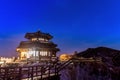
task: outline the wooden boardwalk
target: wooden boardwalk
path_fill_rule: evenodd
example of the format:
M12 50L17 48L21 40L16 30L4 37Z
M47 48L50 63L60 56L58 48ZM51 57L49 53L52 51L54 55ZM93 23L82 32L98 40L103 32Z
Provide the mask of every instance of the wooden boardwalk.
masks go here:
M52 78L50 77L61 75L59 74L58 73L58 72L55 66L42 66L38 65L36 66L22 67L8 67L0 68L0 80L49 80Z
M56 62L49 65L43 65L45 66L41 65L28 66L24 67L26 66L22 67L0 67L0 80L60 80L60 76L59 72L70 64L76 62L100 62L100 58L99 60L93 59L88 60L90 59L88 59L75 58L71 59L67 61L60 63L58 62L60 61L56 61Z

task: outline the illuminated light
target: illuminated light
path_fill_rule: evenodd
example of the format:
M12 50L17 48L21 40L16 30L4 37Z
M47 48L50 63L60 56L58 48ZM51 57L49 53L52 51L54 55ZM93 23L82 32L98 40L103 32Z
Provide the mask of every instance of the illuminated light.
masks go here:
M60 60L61 61L67 61L72 57L70 55L66 54L62 54L62 56L61 54L59 58Z
M5 62L0 61L0 64L3 64Z
M48 56L51 56L51 52L47 53L50 55Z
M17 49L18 52L20 49Z
M22 52L20 54L20 59L25 59L33 57L39 57L39 55L42 56L48 56L49 55L50 57L50 52L46 51L41 51L29 50L30 51Z
M40 55L43 56L47 56L47 51L40 51Z
M43 41L49 41L47 39L41 38L34 38L30 39L33 41L38 41L36 40Z
M0 63L4 63L2 62L6 63L10 63L14 61L14 58L9 58L1 57L0 59Z
M46 39L42 38L38 38L39 41L44 41Z
M27 52L21 52L21 58L27 58Z
M39 56L39 51L36 51L36 56Z
M32 38L32 41L36 41L38 39L36 38Z

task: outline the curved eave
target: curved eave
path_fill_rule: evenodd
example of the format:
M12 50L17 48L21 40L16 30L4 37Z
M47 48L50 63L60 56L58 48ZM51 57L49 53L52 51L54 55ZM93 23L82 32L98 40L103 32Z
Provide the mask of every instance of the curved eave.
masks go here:
M19 46L16 48L27 48L31 49L36 48L47 48L45 49L50 48L56 48L54 47L48 47L44 46L40 47L39 46L35 47L31 46Z
M18 47L16 48L19 49L41 49L39 50L46 49L51 50L60 51L58 47L57 49L57 44L52 43L54 42L43 43L36 41L35 42L31 41L22 41Z
M36 50L40 51L45 50L49 51L53 51L57 52L61 50L57 48L32 48L34 49L30 48L19 48L19 46L16 50L17 52L21 51L19 52L23 51L34 50L38 51Z
M25 47L26 48L38 47L45 48L53 48L57 47L57 44L55 44L51 42L46 43L42 43L37 41L34 42L30 41L22 41L18 47L20 48L24 47L23 48Z

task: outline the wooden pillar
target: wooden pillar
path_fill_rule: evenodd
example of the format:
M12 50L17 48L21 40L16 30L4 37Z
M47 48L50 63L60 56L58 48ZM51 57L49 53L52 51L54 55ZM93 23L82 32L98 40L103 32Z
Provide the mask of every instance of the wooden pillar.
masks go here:
M35 63L36 61L36 48L35 50Z
M19 52L20 61L21 59L22 61L21 53L23 52Z
M51 62L51 55L52 57L51 53L52 53L50 50L49 54L50 60Z
M47 56L49 56L49 51L47 51Z
M39 58L39 62L40 62L40 58L41 60L40 55L40 50L38 53Z
M51 57L51 51L49 51L49 57Z

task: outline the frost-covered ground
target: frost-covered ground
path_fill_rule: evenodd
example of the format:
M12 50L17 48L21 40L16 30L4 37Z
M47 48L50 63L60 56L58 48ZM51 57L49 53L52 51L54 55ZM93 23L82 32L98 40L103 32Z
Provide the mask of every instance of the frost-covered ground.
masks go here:
M120 74L114 75L116 74L112 72L108 69L107 68L107 67L102 64L94 63L81 63L77 64L79 63L71 65L70 65L65 68L63 68L65 69L61 71L61 80L120 80Z

